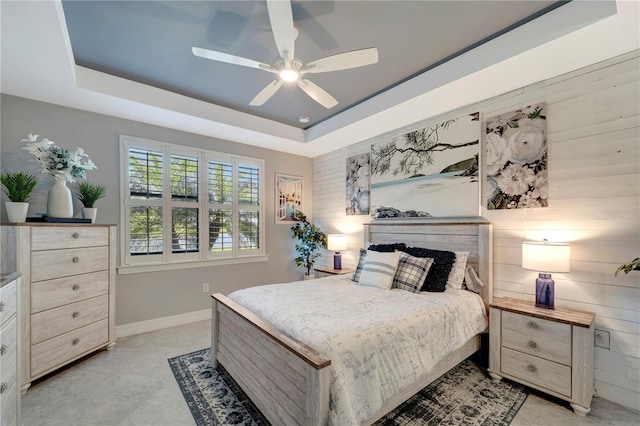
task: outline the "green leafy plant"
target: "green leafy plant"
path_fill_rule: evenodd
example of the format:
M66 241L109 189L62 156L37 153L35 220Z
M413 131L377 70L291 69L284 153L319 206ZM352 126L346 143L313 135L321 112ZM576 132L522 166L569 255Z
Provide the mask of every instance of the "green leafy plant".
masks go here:
M311 269L315 263L315 259L321 255L319 251L327 246L327 237L325 233L320 230L317 226L309 222L302 211L297 211L291 215L292 219L299 221L291 228L293 237L299 241L294 248L300 254L294 259L297 266L306 268L306 275L310 275Z
M632 260L619 266L615 272L615 276L617 276L622 271L626 274L633 270L640 270L640 258L636 258Z
M32 174L24 172L13 172L9 171L4 173L0 176L0 183L1 181L3 191L11 202L20 202L24 203L30 200L38 182L36 176Z
M106 187L101 185L94 184L84 181L86 182L77 182L74 189L77 197L83 205L85 207L89 208L93 208L96 201L106 196Z

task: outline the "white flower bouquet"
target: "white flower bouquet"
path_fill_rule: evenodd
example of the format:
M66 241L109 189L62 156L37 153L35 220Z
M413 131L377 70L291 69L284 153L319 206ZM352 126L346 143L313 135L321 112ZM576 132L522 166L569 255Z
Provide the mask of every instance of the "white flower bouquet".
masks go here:
M38 142L39 135L28 134L27 138L20 141L29 144L23 148L35 156L41 167L41 172L50 175L56 180L62 180L74 183L77 178L86 178L86 170L97 169L95 165L82 149L78 148L74 151L59 147L52 141L42 137Z

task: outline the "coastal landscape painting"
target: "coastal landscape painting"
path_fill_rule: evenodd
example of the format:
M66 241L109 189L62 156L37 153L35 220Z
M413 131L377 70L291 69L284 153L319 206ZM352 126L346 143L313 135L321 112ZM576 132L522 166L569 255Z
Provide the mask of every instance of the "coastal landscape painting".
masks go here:
M371 146L371 215L375 218L467 216L476 216L480 213L478 168L480 126L478 113L472 113L392 137Z

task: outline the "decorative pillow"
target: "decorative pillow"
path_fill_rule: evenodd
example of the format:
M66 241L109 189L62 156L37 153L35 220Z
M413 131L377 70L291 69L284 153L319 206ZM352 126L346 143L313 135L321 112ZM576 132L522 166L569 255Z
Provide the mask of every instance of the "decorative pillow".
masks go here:
M368 246L368 250L380 252L394 252L398 250L402 251L407 248L405 243L392 243L388 244L372 244Z
M389 253L385 252L367 251L366 258L359 279L359 285L370 286L387 290L391 288L393 279L397 268L401 252L395 252Z
M465 281L466 289L474 292L479 293L484 285L471 265L467 265L465 269Z
M462 289L462 284L464 280L465 276L465 270L467 262L469 256L469 252L455 252L455 261L452 267L447 280L446 289L454 289L458 290Z
M456 257L454 252L429 249L418 247L409 247L401 251L403 251L415 257L430 258L434 259L433 265L430 268L424 284L420 291L441 292L445 291L448 278Z
M397 269L392 284L392 288L397 288L415 293L419 293L424 283L430 268L432 265L434 260L431 258L421 258L412 256L406 253L402 252L400 256Z
M359 282L359 280L366 258L367 254L367 250L361 248L359 254L359 259L358 264L354 273L351 278L355 283Z

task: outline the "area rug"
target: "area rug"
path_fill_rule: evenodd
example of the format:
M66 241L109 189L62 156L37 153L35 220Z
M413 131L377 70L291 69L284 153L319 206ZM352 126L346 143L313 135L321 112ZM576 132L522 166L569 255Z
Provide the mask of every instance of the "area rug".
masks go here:
M486 371L471 360L466 360L430 385L423 389L392 412L375 423L376 426L478 425L487 426L509 425L528 396L528 391L524 386L504 380L497 384L488 377ZM270 424L221 365L214 369L210 362L210 349L209 348L168 359L170 366L197 425L201 426L218 425L266 425Z

